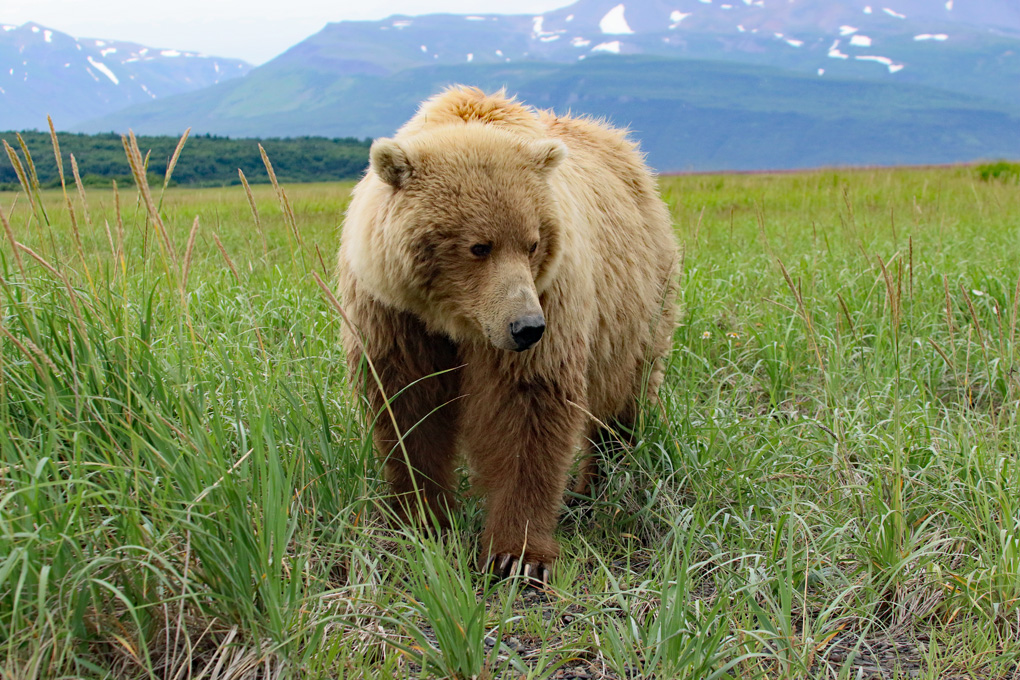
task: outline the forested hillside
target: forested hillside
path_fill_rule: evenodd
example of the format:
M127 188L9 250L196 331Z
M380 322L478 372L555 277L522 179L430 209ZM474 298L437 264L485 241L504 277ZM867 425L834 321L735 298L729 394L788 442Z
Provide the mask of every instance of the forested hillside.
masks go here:
M260 143L265 148L279 180L285 182L300 182L348 179L357 177L367 165L370 139L307 137L280 139L231 138L204 135L188 138L172 175L173 183L200 186L219 186L239 183L238 169L242 169L251 183L269 181L258 147ZM83 182L87 185L108 185L112 179L122 184L133 183L120 135L110 133L93 135L60 133L59 142L66 177L71 181L71 154L75 157ZM21 136L30 151L41 185L55 187L61 184L49 133L23 132ZM149 152L148 168L150 175L160 182L180 139L168 136L143 136L137 138L142 154ZM19 180L7 154L0 154L0 190L17 188ZM0 137L13 147L19 148L18 132L0 132Z

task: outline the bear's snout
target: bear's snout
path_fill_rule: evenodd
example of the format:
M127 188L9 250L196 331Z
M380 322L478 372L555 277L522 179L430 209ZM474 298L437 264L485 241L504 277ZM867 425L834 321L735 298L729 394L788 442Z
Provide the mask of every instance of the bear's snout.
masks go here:
M545 328L545 320L543 314L530 314L519 318L509 324L509 332L516 346L514 349L519 352L529 349L537 343L543 335Z

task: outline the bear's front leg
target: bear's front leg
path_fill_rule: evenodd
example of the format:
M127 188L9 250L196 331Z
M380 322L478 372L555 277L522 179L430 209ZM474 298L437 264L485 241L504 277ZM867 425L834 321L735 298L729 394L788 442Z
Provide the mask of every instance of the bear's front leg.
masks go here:
M352 329L344 328L351 374L364 391L368 403L375 447L383 462L386 476L392 488L392 508L400 521L429 527L435 518L441 528L448 527L447 511L455 503L452 494L460 389L457 350L448 338L428 332L423 323L412 315L394 310L362 296L352 286L344 293L349 312L362 334L357 339ZM368 369L362 346L376 370L377 376Z
M480 546L480 567L501 577L521 573L535 581L548 582L552 564L558 554L558 546L553 536L566 484L567 472L585 422L583 410L583 378L580 370L562 372L554 377L539 375L510 378L511 372L481 370L477 364L469 366L471 379L464 385L467 396L462 422L464 441L477 485L483 489L486 495L487 519Z

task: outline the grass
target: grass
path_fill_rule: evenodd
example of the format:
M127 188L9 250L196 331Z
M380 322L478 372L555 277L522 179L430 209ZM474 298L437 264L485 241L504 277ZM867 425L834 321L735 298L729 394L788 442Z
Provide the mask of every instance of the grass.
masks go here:
M633 452L613 461L597 496L563 511L562 552L548 594L484 581L471 567L483 509L466 493L453 530L437 538L388 528L377 503L386 492L343 368L338 316L313 279L328 279L350 183L221 189L82 190L38 190L23 151L23 191L0 193L0 428L0 678L10 678L559 677L759 678L1013 677L1020 662L1020 464L1018 449L1017 322L1020 196L1014 184L982 181L974 168L822 171L777 175L671 177L661 181L683 248L683 310L659 410L644 413ZM131 147L136 173L146 171L143 155Z

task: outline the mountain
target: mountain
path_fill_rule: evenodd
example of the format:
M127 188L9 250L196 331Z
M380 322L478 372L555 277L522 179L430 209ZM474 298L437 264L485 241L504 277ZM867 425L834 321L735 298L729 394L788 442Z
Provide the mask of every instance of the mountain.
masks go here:
M543 15L456 15L396 16L382 21L333 23L241 79L124 110L80 125L82 131L136 130L152 134L179 134L185 127L222 135L273 135L378 136L392 133L421 99L456 81L490 89L504 85L532 105L603 116L632 129L659 170L780 168L822 164L947 162L989 156L1020 156L1020 8L1014 0L883 0L874 6L862 0L581 0Z
M32 23L19 26L0 24L0 129L41 129L47 127L46 116L51 114L58 128L67 129L85 120L110 113L132 105L202 88L245 75L252 67L243 61L211 57L191 52L147 47L133 43L96 39L76 39L66 34Z
M915 83L1020 103L1020 4L1014 0L879 0L780 0L580 0L564 8L540 15L454 15L396 16L376 22L340 22L329 25L268 64L271 69L312 68L341 76L384 75L419 66L542 61L573 63L597 54L636 54L731 61L775 66L814 74Z

